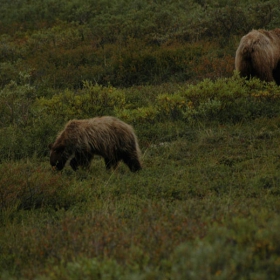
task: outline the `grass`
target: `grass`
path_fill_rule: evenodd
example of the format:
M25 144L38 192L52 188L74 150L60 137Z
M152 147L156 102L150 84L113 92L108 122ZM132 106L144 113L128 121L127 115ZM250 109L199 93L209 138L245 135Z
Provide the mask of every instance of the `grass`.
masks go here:
M189 134L179 133L176 140L142 145L144 169L136 174L130 173L127 167L121 164L116 172L106 172L101 158L95 158L89 171L81 170L74 174L68 166L62 173L52 173L47 159L32 159L13 162L3 162L0 166L1 215L0 254L1 279L189 279L276 279L280 272L279 219L280 206L279 197L280 168L279 159L279 118L268 119L261 118L250 122L223 126L215 124L185 128L181 126L181 130L188 129Z

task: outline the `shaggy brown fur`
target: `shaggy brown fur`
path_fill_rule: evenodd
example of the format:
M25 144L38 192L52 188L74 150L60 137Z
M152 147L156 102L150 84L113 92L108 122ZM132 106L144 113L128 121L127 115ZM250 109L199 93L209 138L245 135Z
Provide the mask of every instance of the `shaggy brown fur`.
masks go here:
M252 77L256 77L264 81L270 82L274 81L280 86L280 29L275 29L270 31L262 30L253 30L246 35L242 37L238 48L236 52L235 63L235 67L237 71L239 71L241 76L249 78Z
M141 164L140 159L141 153L138 144L137 138L132 127L131 126L116 118L108 116L106 116L83 120L72 120L67 123L63 131L59 133L54 143L49 145L50 151L50 164L58 170L62 170L69 159L70 159L70 165L75 172L79 166L88 167L94 155L99 155L104 158L106 167L108 169L117 167L119 161L123 160L124 163L129 167L132 172L135 172L141 169Z

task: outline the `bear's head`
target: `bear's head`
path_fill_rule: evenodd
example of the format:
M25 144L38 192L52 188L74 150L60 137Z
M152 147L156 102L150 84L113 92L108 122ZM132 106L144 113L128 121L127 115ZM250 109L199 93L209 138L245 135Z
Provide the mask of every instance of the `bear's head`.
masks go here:
M62 144L58 145L49 144L50 154L50 163L52 167L59 171L63 169L68 159L68 158L65 152L65 145Z

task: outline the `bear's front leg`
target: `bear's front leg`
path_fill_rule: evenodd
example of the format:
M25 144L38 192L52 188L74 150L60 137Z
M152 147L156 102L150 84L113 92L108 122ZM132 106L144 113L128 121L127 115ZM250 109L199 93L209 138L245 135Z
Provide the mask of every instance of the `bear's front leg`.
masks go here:
M110 168L116 169L118 165L118 162L112 159L106 158L106 157L104 158L106 169L108 170L112 169Z
M70 161L70 165L74 171L77 171L78 167L78 163L75 157Z
M82 152L77 153L76 151L75 156L70 162L70 165L75 172L77 170L79 166L83 168L84 169L89 169L91 161L93 157L94 156L88 153Z

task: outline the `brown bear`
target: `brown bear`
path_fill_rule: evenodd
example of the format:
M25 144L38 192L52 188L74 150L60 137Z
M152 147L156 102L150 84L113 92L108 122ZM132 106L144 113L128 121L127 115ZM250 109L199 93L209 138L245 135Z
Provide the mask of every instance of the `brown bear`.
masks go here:
M107 116L81 120L70 120L66 125L63 131L59 133L54 143L49 145L50 153L50 163L56 170L62 170L69 159L70 159L70 165L75 172L79 166L84 167L89 167L91 161L94 155L99 155L104 158L106 167L106 169L114 168L114 170L122 159L132 172L136 172L142 168L140 160L141 152L139 147L137 138L132 127L124 122L114 117Z
M246 35L242 37L242 38L236 52L235 61L235 67L237 71L239 71L241 77L245 77L249 79L251 77L256 77L264 81L270 82L275 81L279 86L280 82L280 29L275 29L270 31L264 30L253 30Z

